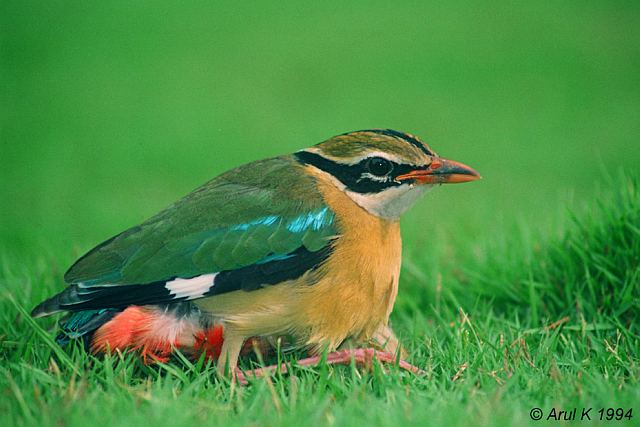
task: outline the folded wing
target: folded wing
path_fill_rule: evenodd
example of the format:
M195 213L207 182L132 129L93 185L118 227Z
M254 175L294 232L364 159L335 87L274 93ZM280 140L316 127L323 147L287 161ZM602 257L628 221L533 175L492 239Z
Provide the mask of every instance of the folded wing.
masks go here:
M249 291L298 277L321 264L331 254L332 242L337 236L334 214L324 203L313 181L289 155L252 163L233 170L212 180L145 222L122 233L94 248L76 262L65 275L65 280L70 286L63 292L44 302L34 309L33 315L40 316L63 310L73 311L106 308L119 308L131 305L155 304L194 299L240 290Z

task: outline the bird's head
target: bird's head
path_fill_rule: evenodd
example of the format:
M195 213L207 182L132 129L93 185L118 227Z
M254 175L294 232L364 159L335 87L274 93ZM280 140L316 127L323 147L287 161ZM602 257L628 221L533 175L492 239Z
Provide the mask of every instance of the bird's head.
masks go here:
M389 219L397 219L422 195L436 184L469 182L481 178L478 173L466 165L439 157L429 146L412 135L388 129L374 129L347 133L335 137L309 148L295 153L298 160L305 164L315 167L327 175L332 182L358 204L372 214Z

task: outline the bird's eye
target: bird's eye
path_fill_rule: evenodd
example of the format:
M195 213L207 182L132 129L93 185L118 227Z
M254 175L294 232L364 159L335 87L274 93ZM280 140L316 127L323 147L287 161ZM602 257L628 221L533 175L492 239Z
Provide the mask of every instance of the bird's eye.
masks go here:
M392 171L393 167L392 163L384 158L378 157L373 157L368 160L366 164L366 168L369 172L375 176L381 177L388 175Z

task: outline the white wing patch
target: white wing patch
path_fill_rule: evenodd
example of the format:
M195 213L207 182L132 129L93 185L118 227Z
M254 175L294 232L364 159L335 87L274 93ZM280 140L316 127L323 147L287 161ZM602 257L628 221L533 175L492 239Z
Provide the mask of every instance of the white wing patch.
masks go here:
M218 273L212 273L198 276L188 279L179 278L166 282L165 287L175 298L186 298L189 300L203 297L214 285L215 278Z

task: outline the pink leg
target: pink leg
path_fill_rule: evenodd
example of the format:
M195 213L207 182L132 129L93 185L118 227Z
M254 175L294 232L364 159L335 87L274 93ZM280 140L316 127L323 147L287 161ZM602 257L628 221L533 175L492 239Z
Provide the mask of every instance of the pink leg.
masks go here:
M371 367L374 359L382 363L397 364L401 369L409 371L417 375L425 375L423 370L403 360L397 361L395 355L371 348L363 349L350 349L333 352L328 354L325 361L329 365L339 364L348 366L353 360L357 367L363 367L367 368ZM236 376L240 384L246 385L249 377L260 378L268 375L274 372L279 368L276 364L262 368L258 368L244 372L239 369L236 370ZM297 366L316 366L320 364L322 356L315 356L296 361ZM279 367L280 371L284 373L288 372L288 365L283 363Z

